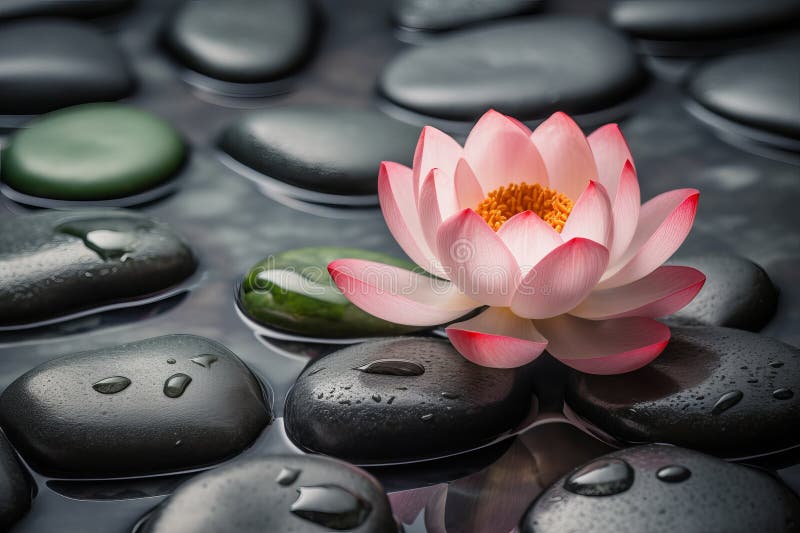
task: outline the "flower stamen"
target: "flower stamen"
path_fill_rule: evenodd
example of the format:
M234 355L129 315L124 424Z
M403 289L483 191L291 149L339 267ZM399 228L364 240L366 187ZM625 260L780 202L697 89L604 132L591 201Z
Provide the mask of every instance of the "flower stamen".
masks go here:
M555 190L544 187L538 183L528 184L523 182L519 184L513 183L506 186L502 186L488 193L486 197L478 206L476 211L495 232L510 218L525 211L532 211L557 231L561 232L567 219L573 208L573 201L565 195Z

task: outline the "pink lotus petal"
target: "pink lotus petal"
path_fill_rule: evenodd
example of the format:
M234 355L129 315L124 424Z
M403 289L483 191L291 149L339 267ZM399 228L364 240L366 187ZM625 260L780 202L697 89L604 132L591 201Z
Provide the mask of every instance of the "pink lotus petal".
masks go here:
M575 237L583 237L594 241L610 249L610 244L613 237L613 222L610 202L604 187L595 181L590 181L586 188L581 194L574 206L561 232L561 237L565 241Z
M356 259L339 259L328 264L328 270L339 290L355 305L366 312L388 321L411 326L431 326L451 321L464 315L471 310L477 307L477 303L460 293L452 283L396 267L375 262Z
M616 190L616 196L613 200L612 206L613 212L613 237L611 250L610 265L615 265L620 258L625 255L637 228L641 206L640 190L638 180L632 163L628 160L623 166Z
M537 149L517 123L495 111L491 110L482 116L470 133L466 141L464 149L465 156L481 185L483 192L489 192L506 184L525 182L530 184L539 183L546 186L548 182L545 165Z
M548 352L565 364L585 373L606 375L624 373L639 369L649 363L663 351L670 339L670 331L668 327L650 318L635 317L598 321L587 320L567 315L563 315L548 320L536 321L536 326L549 341Z
M596 242L582 238L574 238L558 247L546 256L525 276L511 302L511 309L520 317L540 319L552 317L569 311L584 299L594 287L604 272L608 261L608 250Z
M485 195L474 173L468 163L465 159L460 159L457 165L454 179L459 209L469 208L475 209L484 198Z
M589 180L597 180L597 170L592 152L584 134L575 122L567 115L558 111L537 127L532 134L531 138L541 154L549 177L549 187L566 195L573 200L577 200L588 184Z
M532 211L525 211L510 218L498 229L497 234L509 248L516 259L523 277L544 257L564 242L561 235L551 226Z
M610 289L594 291L569 314L593 320L640 316L654 318L670 315L687 305L701 289L706 279L703 273L691 267L677 266L661 266L648 275L630 284Z
M438 258L447 271L450 279L466 294L485 305L504 306L510 301L520 277L519 267L510 250L500 238L476 212L470 209L465 209L440 224L437 238L437 246Z
M519 318L506 308L491 307L475 317L465 321L452 324L446 328L447 335L453 345L464 357L478 365L495 368L514 368L529 363L538 357L546 348L547 342L536 329L531 320Z
M619 180L626 161L633 162L633 158L629 149L628 145L617 124L606 124L589 135L587 139L595 159L599 181L606 189L612 202L616 197Z
M448 175L434 167L423 182L418 204L418 210L422 228L427 244L431 249L435 249L437 230L442 221L456 213L459 209L452 175Z
M684 241L692 226L697 208L699 193L696 189L678 189L661 194L642 205L638 226L627 252L616 267L607 273L598 288L604 289L616 287L636 281L653 271L674 253Z
M437 168L447 175L453 176L458 161L463 155L463 148L448 135L430 126L425 126L420 135L416 148L413 161L413 188L415 201L421 189L422 181L433 168Z

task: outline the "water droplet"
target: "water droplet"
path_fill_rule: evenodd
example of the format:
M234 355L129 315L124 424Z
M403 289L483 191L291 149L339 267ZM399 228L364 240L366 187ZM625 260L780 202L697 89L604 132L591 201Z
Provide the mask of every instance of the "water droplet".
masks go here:
M430 413L426 414L425 414L420 417L422 421L427 421L432 419L434 415Z
M297 500L292 504L290 509L292 513L301 518L328 528L336 530L344 530L353 529L364 523L371 510L370 504L342 487L335 485L320 485L320 486L299 487Z
M691 475L691 471L687 468L681 465L670 465L663 467L657 471L656 476L659 480L670 483L678 483L687 480Z
M182 441L183 440L179 439L177 440L176 440L175 444L176 448L177 446L181 446L182 445Z
M775 399L782 400L787 400L793 398L793 390L786 388L779 388L774 390L772 394Z
M737 404L743 397L743 393L739 390L735 390L724 393L716 402L712 409L712 415L719 415Z
M378 394L373 394L372 397L373 401L380 403L382 399L380 395Z
M630 488L634 480L634 472L628 463L620 459L604 459L592 463L580 469L571 475L564 483L564 488L573 493L585 496L609 496L623 492Z
M395 396L391 396L387 401L386 403L389 405L391 405L393 402L395 398Z
M114 394L120 392L125 389L131 384L131 380L123 376L113 376L100 380L93 384L93 389L102 394Z
M459 398L459 396L455 394L447 392L442 392L441 395L444 398L454 400Z
M210 368L211 365L218 360L218 356L208 354L205 354L192 358L191 361L200 366L206 368Z
M379 359L356 368L358 370L367 373L374 374L400 376L417 376L422 375L425 371L424 367L416 362L400 359Z
M559 496L552 496L554 497L550 497L549 500L551 502L559 502L563 500L563 497Z
M163 391L165 395L171 398L177 398L182 395L192 380L191 376L181 373L173 375L166 380Z
M283 486L287 486L292 484L296 481L300 474L302 470L293 468L283 467L276 478L277 483Z
M147 227L142 221L130 218L107 219L99 218L79 220L57 226L56 231L79 238L83 241L85 246L95 252L105 261L122 258L133 251L133 247L137 240L136 231Z
M165 361L169 364L174 364L176 363L176 359L172 358L170 358Z
M326 369L324 368L326 367L322 367L315 369L308 373L308 376L312 376Z
M783 362L776 361L768 363L768 366L772 368L779 368L783 366L784 364Z

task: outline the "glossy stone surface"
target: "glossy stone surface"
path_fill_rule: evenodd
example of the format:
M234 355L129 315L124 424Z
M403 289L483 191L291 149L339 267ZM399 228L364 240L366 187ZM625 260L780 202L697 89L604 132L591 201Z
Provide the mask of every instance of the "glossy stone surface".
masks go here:
M237 356L220 344L205 338L188 335L169 335L57 358L33 369L16 380L0 395L0 423L19 452L39 471L70 476L103 476L136 475L185 469L213 464L236 455L251 444L271 420L271 407L266 404L259 382ZM123 376L130 380L130 385L114 393L102 393L93 389L93 384L111 376ZM165 394L164 384L176 371L191 376L191 383L179 394ZM190 359L205 354L216 355L217 361L209 368L200 367ZM169 364L167 358L174 358L177 362Z
M701 255L684 257L674 260L675 264L690 266L700 270L706 275L706 281L702 289L690 304L664 320L668 324L674 326L718 326L757 331L766 325L775 313L779 295L777 289L764 269L746 258L722 255Z
M800 500L777 480L765 472L729 463L688 449L659 445L648 445L618 451L605 456L597 461L624 461L633 468L634 480L631 488L613 495L600 497L575 494L565 488L569 475L563 478L539 496L520 523L521 533L545 533L569 531L590 531L600 533L668 532L705 533L711 531L742 533L757 531L795 532L800 518ZM691 476L680 482L665 482L656 475L662 468L677 464L691 471Z
M292 106L252 112L226 129L219 141L220 148L236 160L265 175L294 186L323 193L350 195L377 195L377 178L381 162L386 160L411 165L420 129L395 120L377 111L351 109L329 106L296 107Z
M306 0L228 0L222 3L211 0L194 0L181 4L164 30L164 42L184 65L207 76L231 82L263 82L280 78L298 67L310 54L315 34L315 17L312 3Z
M21 193L42 198L85 201L121 198L141 193L165 183L181 167L186 154L186 148L180 134L166 121L145 111L116 103L100 103L77 106L49 113L32 122L29 127L14 134L4 148L0 162L0 177L4 183Z
M62 16L89 17L103 15L119 11L131 6L135 0L4 0L0 5L0 19L33 16Z
M558 109L573 114L597 111L624 101L640 88L644 78L642 69L628 41L621 35L597 21L587 18L547 16L490 25L439 38L427 44L402 52L385 67L379 82L380 91L393 103L419 113L452 120L474 120L489 108L526 120L545 117Z
M288 395L285 410L286 434L302 448L359 463L397 462L402 460L433 457L474 448L488 442L513 429L529 413L532 394L525 369L492 369L475 365L458 354L447 341L427 338L391 338L354 345L316 360L305 369ZM393 375L387 372L371 373L358 369L376 360L411 362L425 367L422 375Z
M117 100L132 93L135 82L126 59L115 43L91 25L77 21L46 19L42 20L30 19L3 23L0 27L0 114L20 115L41 113L84 102Z
M479 22L537 11L544 5L544 0L395 0L393 6L393 16L396 23L402 27L415 30L436 31L445 30Z
M4 531L8 531L14 523L28 511L31 501L31 489L28 474L24 471L17 458L14 451L2 432L0 432L0 527Z
M384 254L349 248L327 247L314 247L287 251L266 258L252 267L244 279L239 290L239 301L241 309L249 318L262 325L300 335L312 337L343 338L400 334L420 329L413 327L399 325L385 321L368 314L349 302L334 284L327 270L327 265L334 260L344 258L354 258L374 261L410 269L414 268L414 264Z
M22 325L47 320L114 303L125 302L154 295L182 282L195 271L197 264L192 252L186 243L167 227L131 211L119 210L76 210L72 211L49 211L6 219L0 225L0 261L3 265L0 275L0 326Z
M800 443L797 433L787 430L800 415L800 395L796 394L784 399L776 398L773 393L780 388L797 389L800 382L800 350L776 340L745 331L725 328L672 328L672 338L666 349L653 363L635 372L614 376L599 376L573 373L567 392L567 402L574 411L616 438L631 442L660 442L689 447L724 457L736 458L779 451Z
M688 82L688 92L701 106L734 122L772 133L800 140L800 108L797 104L797 96L800 92L800 79L797 75L797 59L800 54L800 38L796 38L774 46L714 59L699 68ZM795 4L800 12L800 5Z

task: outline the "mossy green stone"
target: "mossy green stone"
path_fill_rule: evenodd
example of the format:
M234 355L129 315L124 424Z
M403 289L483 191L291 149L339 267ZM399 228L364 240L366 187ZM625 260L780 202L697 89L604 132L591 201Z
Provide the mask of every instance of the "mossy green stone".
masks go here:
M66 108L42 116L32 122L29 127L14 134L0 156L0 178L14 190L32 196L57 200L83 201L104 200L127 197L147 191L164 183L175 173L184 161L186 148L181 136L170 124L146 111L115 103L93 103Z
M243 281L239 295L242 310L251 319L265 326L309 337L346 338L403 334L420 328L399 325L379 319L361 310L348 301L335 285L327 270L328 263L340 258L353 258L379 262L411 270L418 269L413 263L382 254L358 249L334 247L313 247L288 251L266 258L252 267Z

